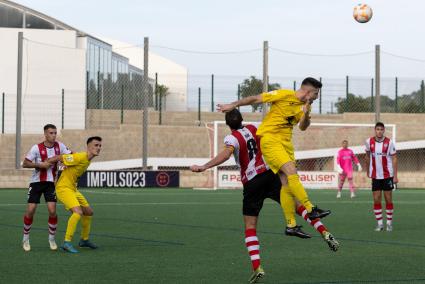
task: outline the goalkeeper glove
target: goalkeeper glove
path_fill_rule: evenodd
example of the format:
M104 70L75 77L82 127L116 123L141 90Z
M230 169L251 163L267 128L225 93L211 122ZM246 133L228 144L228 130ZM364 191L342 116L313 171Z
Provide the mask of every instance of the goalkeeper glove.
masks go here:
M343 170L339 164L337 164L336 169L337 167L337 172L340 174L344 173L343 172Z
M362 171L362 168L359 162L357 165L358 171Z

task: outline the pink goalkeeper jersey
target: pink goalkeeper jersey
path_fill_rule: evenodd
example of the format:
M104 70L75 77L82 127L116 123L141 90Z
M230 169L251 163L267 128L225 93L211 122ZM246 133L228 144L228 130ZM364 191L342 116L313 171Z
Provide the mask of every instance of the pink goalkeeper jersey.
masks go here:
M337 162L345 173L352 172L353 170L352 164L353 162L357 164L359 163L359 161L351 149L348 148L346 149L343 148L338 151Z

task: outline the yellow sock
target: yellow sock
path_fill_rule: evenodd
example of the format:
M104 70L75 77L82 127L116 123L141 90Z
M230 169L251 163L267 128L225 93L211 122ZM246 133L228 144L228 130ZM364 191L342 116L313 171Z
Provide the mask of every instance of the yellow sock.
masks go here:
M288 186L282 186L280 196L280 200L281 206L283 209L284 214L287 224L288 227L295 227L296 225L295 212L295 203L293 195L292 195Z
M65 241L69 242L72 241L73 236L76 230L77 225L80 219L81 219L81 215L77 214L78 213L73 213L69 218L65 235Z
M302 184L299 179L299 176L296 174L292 174L294 175L290 175L287 177L288 181L288 185L293 196L306 208L307 212L311 212L313 205L310 201L306 192Z
M81 223L82 221L82 226L81 239L83 240L87 240L89 239L89 235L91 226L92 216L84 216L83 214L82 218Z

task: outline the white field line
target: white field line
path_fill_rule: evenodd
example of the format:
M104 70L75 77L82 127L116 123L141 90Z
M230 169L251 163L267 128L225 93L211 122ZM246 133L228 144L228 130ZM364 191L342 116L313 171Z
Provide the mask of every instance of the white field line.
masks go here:
M242 200L237 202L136 202L132 203L126 202L101 203L89 203L93 206L133 206L156 205L242 205ZM319 203L324 204L372 204L372 201L356 201L330 200L328 201L322 201ZM425 205L425 200L421 201L397 201L396 204L417 205ZM0 204L0 207L24 206L28 204L24 203L9 203L7 204ZM276 203L269 200L265 203L274 204Z

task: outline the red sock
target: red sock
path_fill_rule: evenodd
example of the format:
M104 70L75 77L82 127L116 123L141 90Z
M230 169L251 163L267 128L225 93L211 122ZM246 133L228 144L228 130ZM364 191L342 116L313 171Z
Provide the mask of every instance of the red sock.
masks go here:
M300 205L297 209L297 214L301 216L312 226L321 234L323 234L324 231L327 231L326 227L322 224L319 218L318 218L314 220L310 220L307 215L308 212L307 212L306 208L302 205Z
M391 226L392 222L393 212L394 210L393 203L390 203L386 204L386 216L387 224L390 224Z
M33 220L34 219L27 217L25 214L24 216L24 229L23 231L24 235L29 235L31 228Z
M49 236L50 236L54 237L56 233L57 224L58 220L57 216L51 217L50 215L48 221L49 232Z
M381 203L374 203L374 211L375 217L379 225L382 225L383 221L382 218L383 220L382 213L382 207Z
M256 229L246 229L245 232L245 243L249 253L251 259L253 270L256 270L260 265L259 243L258 239L256 235Z

